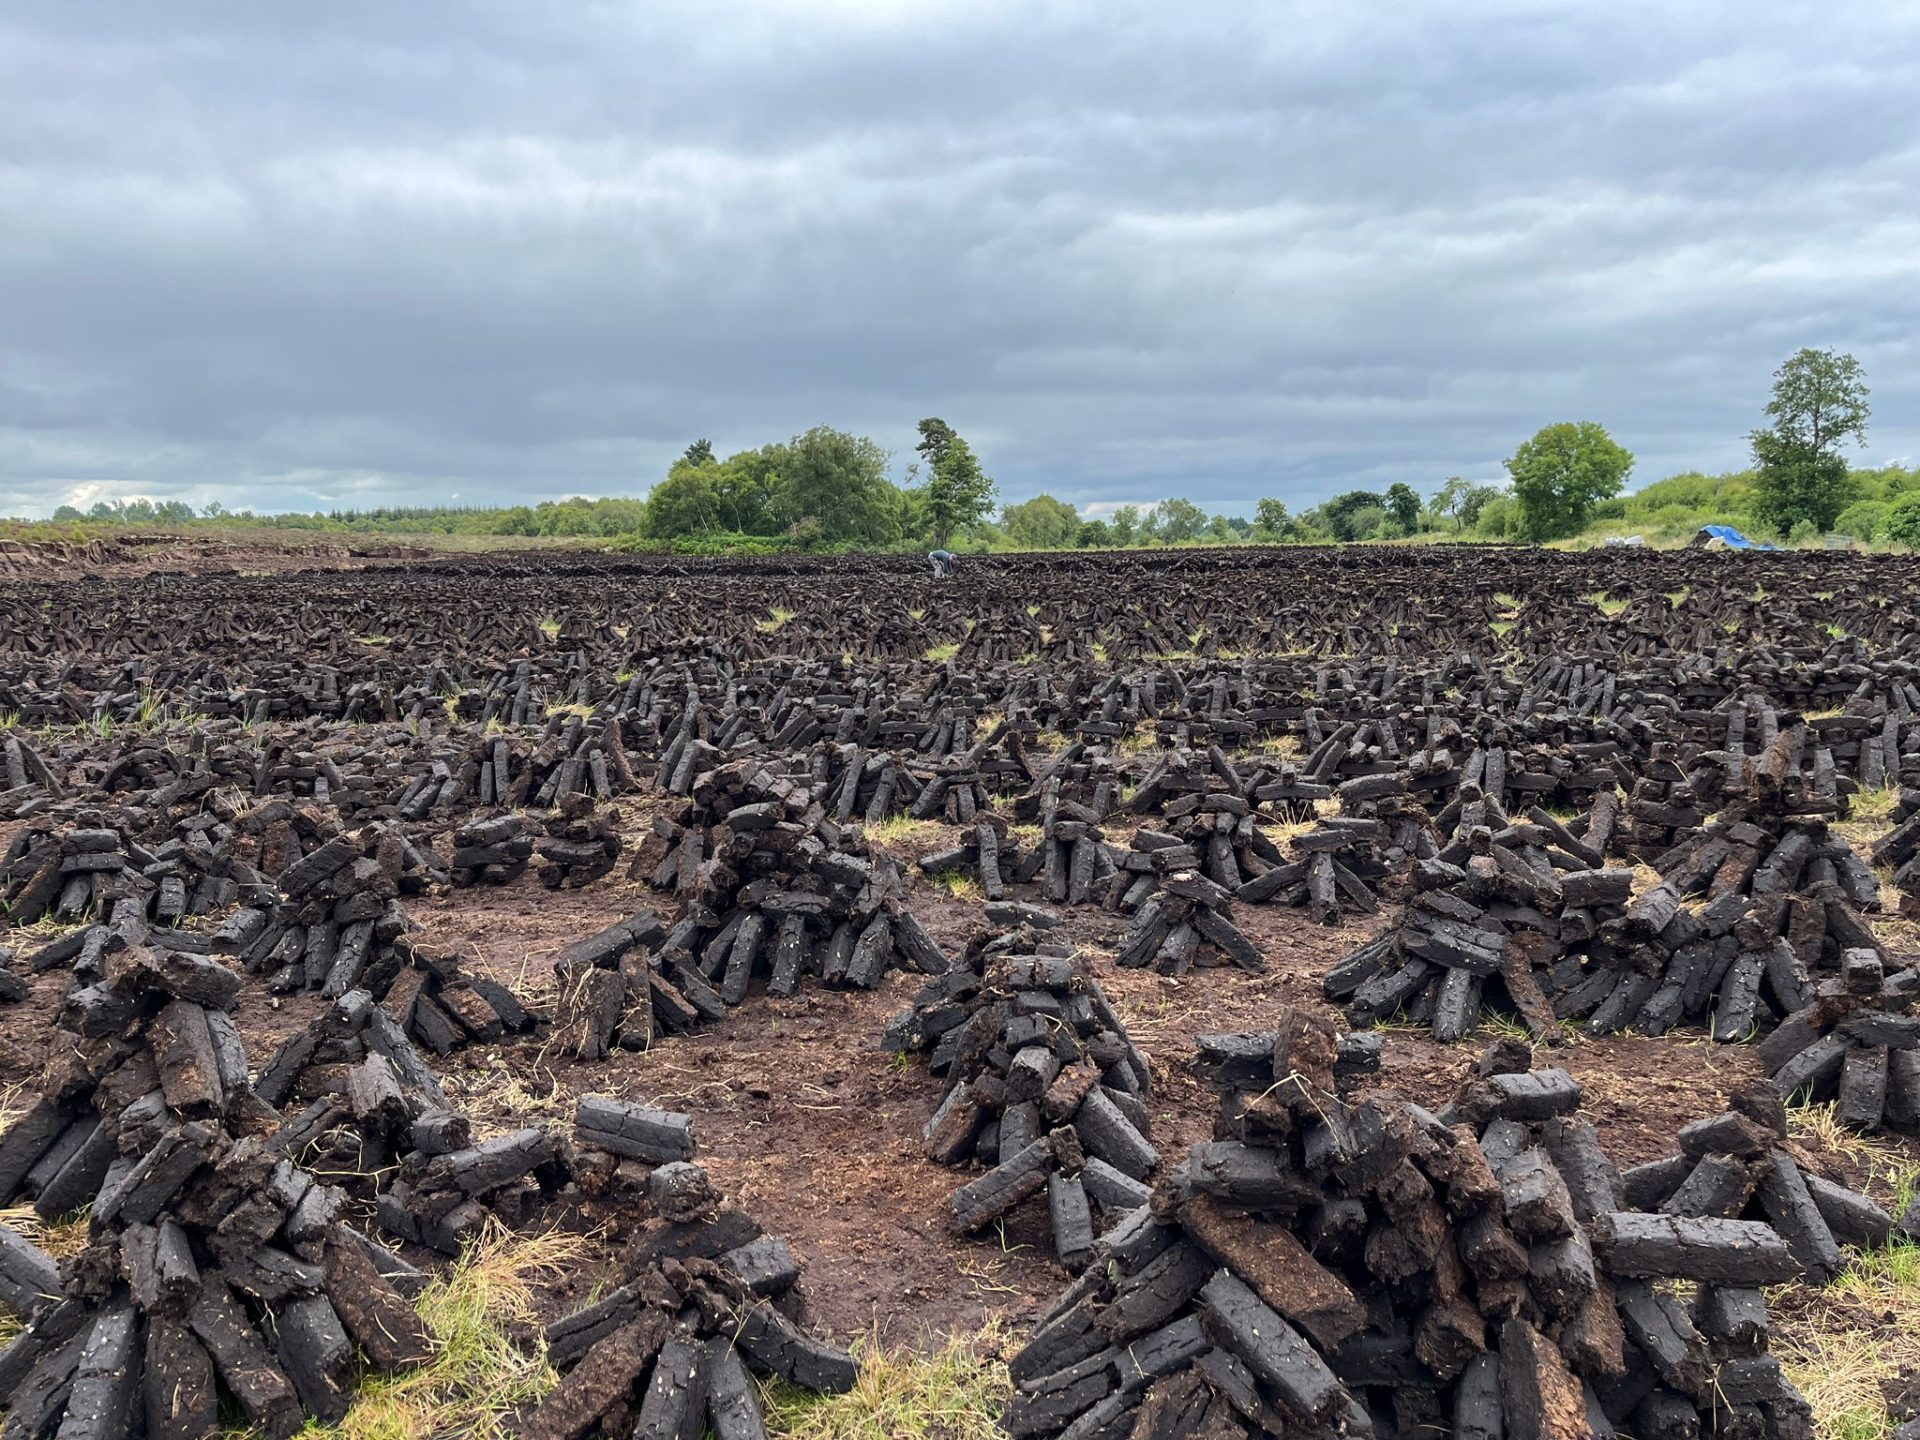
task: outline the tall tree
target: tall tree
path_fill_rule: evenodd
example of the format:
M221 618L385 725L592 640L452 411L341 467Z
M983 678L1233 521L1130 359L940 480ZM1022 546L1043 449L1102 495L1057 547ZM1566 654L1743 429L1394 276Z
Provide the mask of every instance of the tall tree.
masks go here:
M697 466L707 465L715 462L715 454L710 440L703 437L693 442L686 448L683 457L687 462Z
M1257 502L1254 520L1255 528L1269 536L1280 536L1288 534L1294 525L1286 504L1276 498L1264 497Z
M919 422L917 428L921 438L915 447L925 463L929 474L936 470L947 449L957 437L957 433L943 420L937 417L929 417Z
M1140 518L1138 507L1131 505L1122 505L1115 510L1111 518L1111 527L1114 545L1125 547L1133 545L1138 537Z
M1421 504L1418 494L1408 485L1403 482L1394 482L1385 494L1385 507L1388 513L1405 534L1414 534L1418 528Z
M1520 510L1520 538L1532 540L1549 540L1575 534L1584 524L1593 504L1618 494L1632 468L1633 455L1613 441L1604 428L1593 421L1562 422L1544 427L1517 449L1514 456L1503 462L1513 479L1514 494Z
M1749 438L1757 465L1753 511L1758 520L1784 534L1800 521L1811 521L1819 530L1827 531L1858 491L1841 450L1849 438L1863 444L1870 411L1869 391L1861 365L1851 354L1802 348L1775 372L1771 398L1766 409L1772 425L1752 432Z
M990 514L998 491L994 481L986 475L968 443L938 420L921 421L922 442L918 449L929 458L930 475L923 494L923 515L937 547L945 548L956 531L975 525ZM940 426L943 433L929 434L929 426Z
M1464 478L1456 475L1450 477L1434 494L1430 503L1433 511L1452 520L1458 529L1461 524L1461 509L1472 487Z

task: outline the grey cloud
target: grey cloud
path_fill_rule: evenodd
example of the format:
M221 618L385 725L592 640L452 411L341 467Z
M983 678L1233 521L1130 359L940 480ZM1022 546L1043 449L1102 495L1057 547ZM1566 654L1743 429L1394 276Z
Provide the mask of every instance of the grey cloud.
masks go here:
M642 491L694 434L737 449L825 421L870 433L906 456L918 417L939 412L972 437L1012 499L1046 489L1082 504L1182 495L1243 512L1263 493L1303 504L1350 485L1494 475L1517 440L1554 418L1598 418L1639 455L1638 477L1739 464L1773 365L1801 344L1840 344L1860 354L1876 387L1872 461L1920 456L1915 320L1920 318L1920 26L1880 4L1591 7L1503 0L1398 7L1031 4L468 5L459 11L360 3L290 9L196 0L155 8L72 0L0 23L0 510L43 514L71 495L154 494L266 507Z

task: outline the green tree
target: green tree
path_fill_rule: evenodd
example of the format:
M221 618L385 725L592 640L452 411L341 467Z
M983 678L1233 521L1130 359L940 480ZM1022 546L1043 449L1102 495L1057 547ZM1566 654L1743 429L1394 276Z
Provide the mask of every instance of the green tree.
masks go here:
M1337 541L1351 541L1359 534L1351 520L1356 512L1369 509L1384 509L1385 501L1383 496L1375 492L1356 490L1338 495L1318 506L1321 521Z
M715 455L711 442L703 437L693 442L686 448L683 457L686 461L697 466L714 463Z
M1011 543L1020 548L1033 550L1065 548L1074 545L1082 524L1073 507L1048 494L1041 494L1022 504L1006 507L1002 515L1001 523Z
M1278 537L1290 534L1295 525L1285 503L1275 498L1267 497L1257 501L1254 519L1254 529L1268 536Z
M647 533L654 538L667 539L712 532L724 528L721 519L722 508L715 483L720 468L713 464L699 465L683 457L674 463L665 479L653 487L647 497ZM538 525L538 510L530 518L532 524ZM545 533L536 529L521 533Z
M1772 396L1766 408L1771 426L1751 432L1749 439L1757 465L1752 513L1759 522L1785 534L1801 521L1809 521L1820 530L1830 530L1840 512L1858 493L1841 451L1848 439L1863 444L1870 411L1869 392L1862 367L1852 355L1803 347L1774 373Z
M917 428L921 438L915 448L925 462L929 474L936 470L947 449L957 437L956 432L943 420L936 417L930 417L919 422Z
M772 513L779 484L781 467L786 455L786 446L774 444L757 449L739 452L714 468L713 483L722 528L744 534L769 535L777 533L780 527Z
M1123 505L1116 509L1110 520L1114 545L1124 547L1133 545L1137 541L1140 522L1140 514L1138 508L1132 505Z
M1417 532L1420 518L1421 502L1417 493L1408 485L1403 482L1394 482L1386 492L1384 508L1403 533L1410 535Z
M880 544L900 537L898 494L886 478L887 453L873 440L820 425L788 442L770 507L772 518L788 532L810 518L818 523L818 537L827 541L854 540Z
M1193 502L1183 497L1174 497L1161 501L1153 513L1154 528L1160 539L1167 543L1179 543L1197 538L1206 525L1208 518L1203 510Z
M1576 423L1562 422L1544 427L1503 462L1513 479L1513 494L1519 510L1519 538L1530 540L1549 540L1575 534L1585 523L1593 503L1619 493L1633 464L1632 454L1613 441L1602 426L1589 420Z
M1077 548L1104 548L1114 545L1112 529L1108 522L1100 519L1091 519L1082 523L1076 542Z
M1463 529L1475 528L1479 523L1486 508L1490 502L1510 498L1510 493L1505 487L1489 484L1470 485L1460 501L1457 513L1459 523Z
M949 430L930 461L930 478L924 488L922 514L937 546L944 548L956 531L976 525L991 513L998 489L994 481L986 475L966 440ZM923 435L927 426L939 421L922 421ZM926 451L929 443L923 439L921 450Z
M1389 519L1387 510L1382 505L1364 505L1346 512L1345 518L1351 540L1365 540L1378 537Z

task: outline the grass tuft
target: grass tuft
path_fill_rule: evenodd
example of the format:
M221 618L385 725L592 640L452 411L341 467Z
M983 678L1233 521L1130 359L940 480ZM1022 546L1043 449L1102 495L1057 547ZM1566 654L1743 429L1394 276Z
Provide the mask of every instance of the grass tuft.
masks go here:
M1001 1355L1006 1338L993 1324L975 1337L949 1339L939 1349L923 1353L900 1347L883 1347L873 1336L855 1343L854 1351L861 1364L855 1388L840 1396L817 1396L776 1381L762 1387L769 1433L796 1440L1003 1440L998 1420L1012 1388Z
M370 1375L362 1384L350 1411L340 1425L303 1430L303 1440L417 1440L456 1435L466 1440L504 1440L521 1432L515 1410L545 1394L559 1379L543 1355L528 1354L512 1335L536 1324L536 1281L567 1273L589 1258L593 1237L557 1232L519 1237L496 1223L491 1225L446 1275L428 1284L417 1307L435 1341L436 1353L425 1366L399 1375Z

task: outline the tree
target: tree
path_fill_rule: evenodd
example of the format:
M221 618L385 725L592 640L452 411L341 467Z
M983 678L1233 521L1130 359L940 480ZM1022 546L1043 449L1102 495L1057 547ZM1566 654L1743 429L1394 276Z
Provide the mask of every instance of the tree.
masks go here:
M1783 439L1773 431L1761 430L1751 436L1757 466L1751 512L1759 523L1784 535L1803 522L1819 533L1831 530L1839 514L1855 499L1859 488L1842 455L1835 453L1822 454Z
M1337 541L1349 541L1355 539L1357 533L1352 521L1353 513L1367 509L1384 509L1384 497L1375 492L1356 490L1333 497L1318 507L1323 522Z
M949 430L939 444L931 447L935 452L929 460L931 473L923 494L923 515L937 547L944 548L956 530L974 526L990 514L998 491L995 482L985 474L967 442ZM927 427L942 422L921 421L923 436ZM931 446L925 439L919 448L925 453Z
M1022 504L1008 507L1003 512L1001 523L1012 543L1022 549L1056 549L1070 547L1076 542L1082 524L1073 507L1050 495L1042 494Z
M898 495L886 478L887 453L873 440L819 425L787 443L770 511L781 528L790 530L810 517L819 523L819 537L827 541L856 540L882 543L900 537Z
M712 464L715 460L715 454L710 440L703 437L693 442L686 448L683 457L687 462L697 466Z
M937 470L940 461L953 441L958 438L956 432L944 421L934 416L920 421L917 428L921 438L915 448L926 464L929 474Z
M1852 355L1803 347L1774 373L1772 397L1765 408L1772 425L1749 434L1757 467L1753 512L1759 522L1784 533L1803 520L1822 530L1828 530L1857 492L1841 451L1848 438L1863 444L1870 407L1863 369Z
M1547 540L1569 536L1581 529L1594 502L1618 495L1633 464L1632 454L1613 441L1602 426L1589 420L1576 423L1562 422L1544 427L1503 462L1513 479L1514 496L1518 506L1520 539Z
M1453 521L1456 529L1462 527L1461 511L1469 493L1474 487L1461 476L1450 476L1434 494L1431 501L1431 508L1437 514L1442 515Z
M722 528L720 502L715 483L720 468L712 464L695 464L683 456L673 464L666 479L655 485L647 497L646 531L653 538L666 539L711 532Z
M1110 519L1114 545L1124 547L1133 545L1137 539L1140 522L1140 516L1138 508L1132 505L1124 505L1117 508Z
M1281 536L1289 533L1294 523L1284 502L1269 497L1262 498L1257 502L1253 525L1257 530L1271 536Z
M1111 526L1106 521L1099 519L1089 519L1081 525L1076 542L1077 548L1102 548L1109 547L1114 543Z
M1178 543L1196 538L1206 526L1208 518L1203 510L1192 501L1181 497L1173 497L1160 502L1153 514L1154 529L1165 543Z
M1477 526L1491 501L1508 499L1509 493L1504 487L1490 484L1470 485L1458 504L1457 517L1462 528L1473 528Z
M1408 485L1403 482L1394 482L1386 492L1384 508L1405 534L1415 534L1418 528L1421 506L1419 495Z
M745 534L775 534L780 527L773 515L774 500L779 487L781 467L786 455L786 446L775 444L737 453L713 469L713 485L722 528Z

